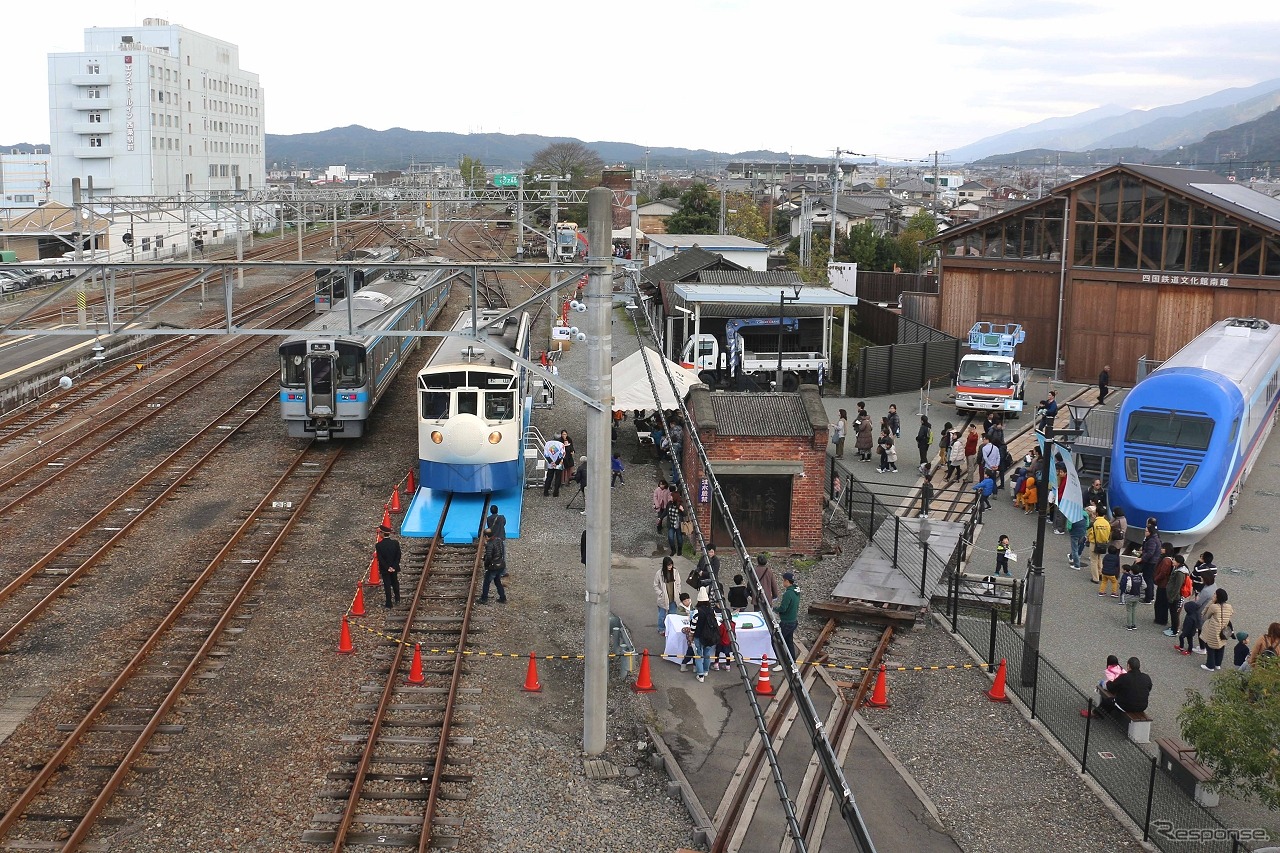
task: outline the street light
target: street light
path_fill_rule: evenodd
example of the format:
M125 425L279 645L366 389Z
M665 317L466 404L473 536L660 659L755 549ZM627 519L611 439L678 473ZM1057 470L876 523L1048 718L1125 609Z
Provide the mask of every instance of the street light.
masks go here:
M778 362L775 389L779 391L783 390L783 327L785 315L785 303L790 302L799 302L800 294L804 284L799 282L794 285L794 296L787 296L784 290L780 290L779 303L778 348Z

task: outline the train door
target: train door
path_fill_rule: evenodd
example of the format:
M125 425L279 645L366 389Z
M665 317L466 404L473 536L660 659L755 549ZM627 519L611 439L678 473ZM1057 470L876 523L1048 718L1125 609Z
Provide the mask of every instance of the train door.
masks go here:
M333 353L311 353L307 361L307 414L318 422L327 421L333 417L335 412L335 358Z

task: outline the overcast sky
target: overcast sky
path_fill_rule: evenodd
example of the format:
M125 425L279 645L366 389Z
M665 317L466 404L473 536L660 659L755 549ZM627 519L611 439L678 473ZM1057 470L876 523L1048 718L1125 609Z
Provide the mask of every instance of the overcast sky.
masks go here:
M761 149L823 156L835 149L899 158L921 157L1046 118L1070 115L1109 103L1147 109L1280 77L1280 1L1254 0L1205 4L1191 0L911 0L899 3L736 0L581 0L573 3L521 0L331 3L228 0L62 0L54 5L4 0L0 79L8 80L0 123L0 144L48 142L47 53L81 50L86 26L130 26L151 15L238 44L242 68L258 73L266 95L266 132L290 135L352 124L430 131L527 133L734 152Z

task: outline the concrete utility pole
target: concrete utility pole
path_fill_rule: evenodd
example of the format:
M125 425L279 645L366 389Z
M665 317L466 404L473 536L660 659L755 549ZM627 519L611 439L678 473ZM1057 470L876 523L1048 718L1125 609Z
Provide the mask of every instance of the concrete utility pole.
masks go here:
M524 242L523 238L524 224L524 189L525 175L523 171L517 175L518 184L517 189L516 216L515 230L516 234L516 260L519 262L524 260Z
M83 258L82 248L83 242L83 235L80 230L82 218L85 214L82 205L82 194L80 178L72 178L73 235L76 243L73 247L75 261L80 262ZM77 274L81 276L81 282L76 286L77 318L78 329L87 329L87 296L84 282L88 277L83 275L84 270L77 270ZM92 212L90 212L88 222L90 228L92 224Z
M836 239L839 189L841 174L840 164L841 150L837 148L834 155L832 175L832 202L830 216L830 233L829 262L834 263Z
M586 294L588 339L588 394L604 404L599 410L589 408L587 414L587 538L585 654L584 677L584 751L589 755L600 755L606 747L606 731L610 605L609 574L611 559L610 523L611 519L610 459L613 400L611 370L612 257L610 250L612 195L606 187L595 187L588 192L588 227L589 263L603 265L603 270L593 269L589 275Z

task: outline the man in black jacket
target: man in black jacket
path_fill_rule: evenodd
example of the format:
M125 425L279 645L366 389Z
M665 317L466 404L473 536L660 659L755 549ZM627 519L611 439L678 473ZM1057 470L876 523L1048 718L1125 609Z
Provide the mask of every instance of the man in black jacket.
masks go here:
M375 545L375 554L377 558L385 592L385 605L388 609L400 601L400 595L398 577L401 559L401 549L397 540L390 538L391 528L384 525L379 528L382 537Z
M1129 657L1127 671L1105 685L1109 695L1104 695L1095 711L1095 716L1104 716L1113 708L1132 713L1144 712L1148 708L1149 697L1153 687L1152 678L1140 670L1140 660L1136 657Z
M499 603L506 603L505 589L501 579L502 574L505 568L505 563L502 544L494 539L492 530L486 529L484 533L485 541L483 558L484 574L483 589L477 603L487 604L491 584L496 587Z

